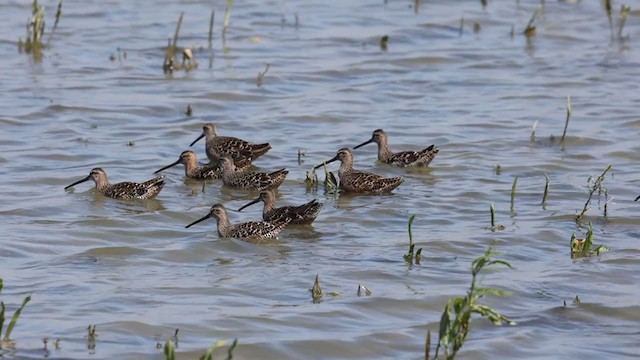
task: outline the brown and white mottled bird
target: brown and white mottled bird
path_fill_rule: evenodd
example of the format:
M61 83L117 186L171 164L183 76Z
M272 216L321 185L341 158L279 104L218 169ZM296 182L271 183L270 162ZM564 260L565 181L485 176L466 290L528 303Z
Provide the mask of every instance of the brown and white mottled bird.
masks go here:
M66 190L78 184L91 180L95 181L95 186L97 191L108 197L125 200L142 199L152 199L156 197L165 185L165 181L160 177L152 179L142 183L124 182L113 184L109 183L106 172L101 168L93 168L88 176L65 187Z
M373 142L378 145L378 160L391 165L402 167L427 167L440 150L433 145L433 144L426 148L420 151L406 151L394 153L389 149L388 142L388 136L382 129L378 129L373 132L371 139L368 140L354 147L354 150Z
M271 189L277 189L282 183L289 172L284 168L271 173L255 172L242 172L236 170L231 157L227 156L223 156L220 160L220 165L223 170L223 174L222 179L225 186L239 189L255 191L261 191Z
M264 203L263 212L263 220L271 222L276 221L282 221L289 220L289 224L304 225L310 224L316 219L323 204L316 199L302 205L296 206L291 206L275 207L275 195L272 190L262 191L258 198L241 207L238 211L261 201Z
M214 204L210 209L208 214L186 226L188 228L211 217L217 220L217 230L220 237L238 238L242 238L250 240L262 240L272 238L276 238L281 231L285 228L289 221L259 222L247 222L236 224L229 223L227 212L223 205L219 204Z
M203 131L201 135L189 145L192 146L205 136L206 145L205 146L207 156L211 161L215 163L219 162L220 158L224 156L230 156L236 163L244 158L248 158L254 160L269 151L271 147L269 143L259 144L253 144L238 138L232 137L217 136L215 124L208 123L203 126Z
M397 187L404 181L402 177L385 178L379 175L369 172L353 170L353 158L352 151L347 148L341 148L337 153L335 157L328 161L315 167L316 169L334 161L340 160L341 164L338 175L340 180L340 188L347 192L365 194L378 194L389 193Z
M196 154L192 151L183 151L177 161L154 172L157 173L182 163L185 167L185 177L198 180L213 180L222 178L223 171L220 165L216 165L198 166ZM251 160L245 157L234 164L236 171L244 171L248 169L251 164Z

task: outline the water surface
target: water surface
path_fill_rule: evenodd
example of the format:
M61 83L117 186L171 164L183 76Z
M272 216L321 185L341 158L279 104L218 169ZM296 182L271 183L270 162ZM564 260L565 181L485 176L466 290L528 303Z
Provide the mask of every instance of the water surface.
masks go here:
M184 359L197 357L218 339L240 339L234 356L243 359L268 358L421 358L427 328L436 335L442 310L449 298L464 295L470 280L470 262L493 243L514 269L487 272L483 284L512 292L512 296L486 299L487 303L518 321L518 326L493 327L488 321L477 319L459 358L630 358L637 354L640 318L638 229L639 155L638 79L640 75L638 16L628 18L624 39L612 38L604 10L599 2L547 2L536 36L527 40L521 33L539 1L493 1L484 10L478 1L428 1L415 12L413 1L345 1L338 4L301 1L235 2L225 43L220 39L224 1L64 1L61 23L41 64L16 51L31 4L12 0L0 6L0 48L3 52L0 105L0 180L1 274L6 284L1 298L12 311L28 293L32 298L13 333L19 357L132 359L164 357L156 347L180 328L178 350ZM255 162L258 170L291 170L279 193L278 204L298 204L318 198L326 204L314 226L286 229L278 241L260 245L218 238L213 220L184 230L185 225L204 215L214 202L236 210L255 195L221 188L219 181L202 185L185 179L180 166L166 172L167 185L155 201L123 202L100 197L87 182L66 193L63 187L87 175L93 166L104 167L113 182L147 180L155 170L175 160L199 134L204 122L216 122L220 134L272 144L273 150ZM386 129L393 149L420 149L435 143L441 150L429 169L407 170L377 164L374 144L355 152L356 168L407 179L391 196L333 196L305 189L305 173L341 148L366 141L376 127ZM185 14L179 45L194 47L199 69L166 76L161 68L166 43L182 10ZM581 225L573 220L585 202L587 178L598 175L610 163L614 169L605 182L611 200L606 219L597 200ZM592 221L596 240L613 250L598 257L573 261L568 254L571 233L583 236ZM424 255L421 265L410 266L402 260L408 246L406 223L414 213L413 236ZM549 135L561 136L566 114L566 97L571 95L573 112L564 149L550 143ZM229 215L234 222L260 219L260 207ZM325 294L321 303L313 303L309 291L317 273ZM216 9L213 51L206 49L210 10ZM61 348L48 354L41 349L42 338L61 339ZM495 204L497 221L505 230L489 231L489 204ZM87 349L86 327L97 325L96 349ZM551 185L546 207L540 206L547 172ZM515 209L510 209L511 183L518 176ZM372 296L356 296L358 283L372 289ZM57 2L47 0L48 30ZM256 86L256 76L271 64L261 87ZM537 141L530 142L531 125L538 120ZM380 50L379 38L389 35L388 51ZM205 159L203 143L193 146L201 160ZM183 113L189 103L195 111L190 118ZM298 149L306 153L299 164ZM577 294L582 304L571 305Z

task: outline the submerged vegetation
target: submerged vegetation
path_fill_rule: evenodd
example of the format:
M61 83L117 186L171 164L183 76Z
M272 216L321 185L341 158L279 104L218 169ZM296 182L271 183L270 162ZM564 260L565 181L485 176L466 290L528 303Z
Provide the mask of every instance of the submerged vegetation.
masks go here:
M48 47L57 27L62 14L62 0L59 1L55 18L54 24L49 34L47 41L43 43L43 41L45 34L45 10L44 6L39 5L38 1L34 0L32 4L32 16L26 27L26 36L24 42L21 37L18 41L18 48L20 53L24 52L30 54L35 62L41 62L44 55L43 50Z
M486 251L484 255L474 260L471 265L472 281L466 296L450 299L445 307L440 321L439 332L439 340L436 349L434 359L436 359L442 350L446 359L453 359L464 344L470 329L472 314L478 314L489 320L495 325L501 325L504 323L511 325L515 325L516 323L487 305L480 304L478 301L486 295L496 295L500 296L509 294L508 292L491 288L479 287L477 283L477 276L487 267L495 265L502 265L511 268L510 264L503 260L495 259L496 254L492 244ZM426 359L428 359L430 338L430 332L427 336Z
M604 188L603 183L606 177L606 175L611 169L613 165L609 165L597 178L589 177L587 181L587 187L588 197L584 205L582 210L576 217L577 222L581 221L586 213L590 208L591 201L593 197L596 192L598 193L598 200L601 195L608 196L608 191Z
M584 239L578 239L573 233L570 242L571 256L573 259L585 257L597 256L604 252L610 251L603 245L599 245L593 250L593 234L592 225L593 224L589 223L589 227Z
M165 360L176 360L176 343L170 339L165 342L164 348ZM204 354L199 357L199 360L214 360L213 352L226 344L226 340L218 340L214 345L206 350ZM237 337L232 343L227 351L227 355L225 359L229 360L233 359L233 352L237 346L238 342Z
M3 357L1 349L8 347L14 347L10 337L13 330L16 325L19 318L24 308L31 299L31 295L24 298L24 299L21 305L14 313L9 323L4 331L4 337L3 334L3 328L6 317L6 309L4 301L0 301L0 357ZM0 280L0 295L4 285L2 277Z
M323 293L319 282L319 274L317 274L315 278L314 283L312 287L309 291L311 292L312 299L314 303L318 303L321 302Z
M165 51L165 56L163 66L164 73L169 74L173 73L174 71L181 70L190 71L196 69L198 65L195 59L193 52L190 48L179 48L177 45L184 15L184 13L181 13L178 20L173 38L168 39L168 45ZM177 60L177 54L182 53L182 61L180 64Z
M505 291L480 286L478 277L487 268L498 264L511 268L511 263L497 259L492 244L483 255L471 263L471 283L466 295L448 300L440 319L439 336L434 359L442 353L446 359L453 359L463 346L469 333L473 314L478 314L496 325L508 324L515 325L513 321L479 301L486 295L508 295ZM19 39L19 51L31 54L36 61L40 61L56 30L62 13L62 0L59 2L54 24L49 34L47 41L43 43L45 32L45 9L34 0L31 20L27 24L26 40ZM177 70L191 71L197 67L193 49L179 47L178 42L184 13L180 13L174 35L169 41L165 51L163 71L170 74ZM579 228L590 208L595 195L599 198L604 195L604 217L608 216L608 206L614 198L608 198L608 192L604 185L607 173L611 171L613 165L609 165L597 178L589 177L586 188L588 197L581 211L575 214ZM591 222L584 238L578 238L573 234L570 241L570 253L572 259L597 256L610 250L602 245L595 246L592 225ZM1 302L0 317L0 358L4 356L2 350L13 346L10 336L23 309L32 298L28 295L13 315L4 333L5 303ZM412 225L417 215L410 215L408 222L409 249L402 257L409 266L401 263L402 268L421 263L422 248L417 249L413 238ZM550 143L565 149L568 128L572 115L571 97L567 96L566 118L562 135L559 140L552 135ZM340 183L334 174L324 164L325 177L323 184L325 193L338 195ZM536 9L523 32L529 42L536 34L536 22L541 16L543 7ZM629 6L622 5L619 12L617 36L618 40L624 40L623 30L630 12ZM167 360L176 360L177 330L174 338L165 342L163 349ZM541 204L537 203L540 188L536 185L535 206L537 211L539 204L545 209L550 187L549 175L545 172L545 184ZM317 274L310 292L313 303L322 303L323 294ZM86 335L87 349L95 352L97 334L95 325L89 325ZM315 170L306 174L307 191L317 191L320 182ZM224 42L230 24L232 0L227 0L223 24L222 37ZM605 0L605 7L613 37L615 17L611 0ZM515 217L515 204L518 176L514 176L509 200L511 212ZM505 230L505 225L496 224L495 207L490 204L490 231ZM213 359L213 352L226 344L220 339L199 358L205 360ZM271 64L267 62L263 72L258 72L256 82L257 88L263 85ZM211 11L208 36L209 50L212 46L215 11ZM389 35L384 35L379 40L380 51L388 51ZM526 176L521 185L518 206L521 210L526 205L522 185L526 185ZM357 296L369 296L373 293L365 286L358 284ZM486 232L486 205L482 205L480 225ZM238 342L236 338L228 349L227 359L231 359ZM426 341L426 357L428 360L431 347L431 334L429 330ZM535 143L538 121L535 120L530 139ZM403 46L403 35L394 38L393 46ZM566 232L558 248L561 252L566 251ZM187 117L193 117L193 107L189 104L184 112ZM298 149L297 160L300 165L305 154ZM498 163L493 170L496 175L501 175L502 168ZM480 23L473 22L474 33L482 30ZM465 20L461 17L459 31L463 35ZM134 139L124 144L130 148L136 145ZM400 264L399 253L394 253L393 260ZM416 0L414 7L417 14L421 1ZM156 54L154 62L157 70L160 54ZM112 60L121 59L119 47L117 56L112 54ZM506 190L501 188L501 192L506 206ZM305 286L303 286L304 301L308 302ZM249 76L252 81L256 70L251 70ZM565 214L571 224L573 216ZM0 294L4 284L0 277ZM482 6L486 7L489 2L482 0ZM200 191L205 192L205 180ZM554 190L556 186L558 178L554 178ZM298 17L296 13L296 29L298 26ZM198 107L198 116L203 111ZM577 295L574 302L580 303ZM511 164L506 161L505 169ZM128 58L125 51L122 58ZM329 297L334 293L327 291ZM197 187L192 192L197 194Z
M414 254L415 243L414 245L413 241L412 230L412 225L416 215L412 215L409 219L408 224L409 248L408 253L404 255L404 259L407 263L412 264L420 264L422 248L417 249Z

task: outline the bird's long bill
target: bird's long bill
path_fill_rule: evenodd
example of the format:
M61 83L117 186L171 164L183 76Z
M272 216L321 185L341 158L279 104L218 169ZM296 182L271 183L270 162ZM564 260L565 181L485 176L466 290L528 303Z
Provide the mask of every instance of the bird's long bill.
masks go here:
M91 175L90 175L86 177L69 185L64 188L66 190L78 184L82 183L91 179Z
M153 173L158 173L162 171L172 167L180 163L180 160L177 161L158 170Z
M248 207L261 201L261 200L262 199L258 198L254 200L238 209L238 213L239 212Z
M317 169L325 165L335 161L338 160L338 155L337 155L333 158L313 168L316 169Z
M206 135L205 134L204 132L189 145L192 146Z
M184 227L187 228L188 228L192 226L205 220L210 218L211 216L211 214L208 214L203 217L193 222L186 226Z
M354 150L359 148L363 146L373 142L374 141L373 137L367 141L364 142L358 145L353 148Z

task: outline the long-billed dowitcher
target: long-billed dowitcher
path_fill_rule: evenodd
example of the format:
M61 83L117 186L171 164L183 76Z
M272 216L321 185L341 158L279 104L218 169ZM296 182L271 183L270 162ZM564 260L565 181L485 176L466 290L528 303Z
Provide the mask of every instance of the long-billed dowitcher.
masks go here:
M253 144L235 137L229 137L217 136L215 124L208 123L203 126L203 131L201 135L189 145L192 146L205 136L206 145L205 145L207 157L212 161L217 163L223 155L231 156L234 161L237 161L243 157L247 157L252 161L269 151L271 147L269 143L259 144Z
M246 172L238 171L233 164L233 160L228 156L223 156L220 160L220 165L223 170L222 180L224 185L235 188L254 191L259 191L271 189L276 189L281 185L289 171L284 168L271 173L253 172Z
M222 176L222 169L218 163L218 165L198 166L196 154L192 151L187 150L182 152L178 160L177 161L154 172L157 173L182 163L185 167L185 177L200 180L207 180L220 179ZM234 165L237 171L245 171L251 164L251 160L245 157L234 163Z
M316 169L326 164L339 160L342 162L339 170L340 187L347 192L366 194L380 194L390 192L398 186L404 181L402 177L385 178L379 175L372 173L353 169L353 156L352 151L348 148L341 148L337 153L335 157L326 162L315 167Z
M88 176L65 187L66 190L78 184L91 180L95 181L96 190L104 195L108 197L125 200L142 199L150 199L155 198L165 185L165 181L160 177L155 178L142 183L124 182L113 184L109 183L106 172L101 168L93 168Z
M388 148L388 136L382 129L378 129L373 131L372 138L354 147L354 150L359 148L367 144L374 142L378 145L378 160L391 165L402 167L427 167L439 151L433 144L426 148L420 151L406 151L394 153Z
M275 205L275 195L272 190L262 191L258 198L241 207L238 211L261 201L264 203L263 214L263 220L271 222L276 221L282 221L289 220L289 224L306 225L311 224L316 218L323 205L315 199L302 205L296 206L287 206L276 208Z
M186 226L188 228L196 224L212 217L217 220L217 230L220 237L241 238L252 240L261 240L271 238L275 238L284 228L288 224L288 220L283 221L265 222L248 222L236 224L231 224L224 206L220 204L214 204L210 209L208 214Z

